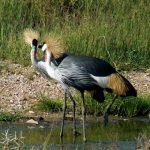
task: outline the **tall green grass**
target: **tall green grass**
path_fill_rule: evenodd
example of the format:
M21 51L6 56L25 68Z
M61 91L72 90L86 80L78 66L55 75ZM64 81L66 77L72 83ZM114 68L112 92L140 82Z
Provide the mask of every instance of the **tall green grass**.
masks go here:
M116 99L116 100L112 106L110 112L110 114L114 115L130 117L139 116L145 116L149 114L150 112L150 100L149 102L150 96L146 96L140 95L139 96L135 98L136 97L132 97L122 98L120 97ZM107 105L110 104L113 98L111 95L106 94L105 97L105 101L103 103L99 103L94 100L93 101L90 97L86 97L86 104L87 114L98 115L103 115L103 113ZM76 100L79 104L77 108L77 110L80 114L82 112L81 109L81 100L80 98Z
M150 96L143 96L141 93L138 97L134 97L120 98L122 97L117 98L113 105L112 106L110 112L111 115L126 116L126 117L143 116L149 115L150 111ZM43 95L39 97L39 101L35 104L33 108L36 110L42 111L59 112L63 110L63 100L54 99L52 100L47 97ZM112 95L106 94L105 95L105 100L103 103L99 103L92 99L88 96L85 97L86 103L86 113L89 115L94 115L99 116L103 115L103 113L107 105L110 104L113 98ZM76 104L76 111L80 116L82 113L82 107L81 98L78 94L75 98ZM73 106L72 107L72 102L69 100L68 99L67 106L67 110L72 112Z
M20 119L21 118L21 114L19 112L15 113L5 112L0 112L0 121L15 121Z
M47 97L47 96L42 95L39 97L39 101L33 106L33 109L41 111L49 112L47 111L54 112L58 112L62 111L63 103L63 101L61 100L54 99L56 100L52 99L54 100L52 100Z
M113 61L119 68L148 67L150 66L150 29L149 15L150 13L150 4L148 0L125 0L127 1L119 0L56 0L49 1L45 0L28 0L24 1L20 0L17 1L13 0L9 1L1 0L0 3L0 59L9 59L15 62L26 65L30 65L30 47L26 46L23 39L22 33L25 28L32 28L39 31L42 37L46 32L55 32L62 35L66 45L66 50L78 54L90 55L92 56L101 57L109 61L113 64ZM108 56L108 51L109 51L111 58Z

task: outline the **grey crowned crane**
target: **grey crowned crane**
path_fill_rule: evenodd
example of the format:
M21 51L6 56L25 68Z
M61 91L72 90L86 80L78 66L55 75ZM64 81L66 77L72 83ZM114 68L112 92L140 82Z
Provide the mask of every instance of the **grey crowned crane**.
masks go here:
M46 66L47 74L54 79L61 83L62 87L64 88L65 94L65 98L63 112L63 119L62 123L60 136L63 137L64 116L65 118L66 104L67 95L68 93L70 97L74 103L73 111L74 119L75 117L75 103L69 91L69 87L73 87L78 90L81 94L82 104L83 129L83 140L86 141L85 128L85 117L86 113L85 104L84 92L85 90L91 92L92 97L99 102L103 102L105 98L104 95L104 89L108 92L114 93L115 95L112 101L106 108L104 112L104 123L107 124L108 120L108 114L111 107L114 102L118 96L124 97L131 96L137 96L137 92L130 82L113 68L109 63L104 60L93 57L85 56L80 56L70 55L64 58L57 68L52 67L50 61L60 56L64 53L63 49L59 49L59 44L55 39L55 43L50 37L45 39L46 43L42 48L43 51L46 51L47 58L46 62ZM74 126L73 128L75 132L75 118L74 120Z
M42 46L43 45L38 45L38 39L39 35L37 31L30 29L25 29L23 35L24 33L24 38L27 44L31 45L31 60L32 64L36 70L40 72L43 75L49 78L51 78L47 73L45 63L45 57L46 57L44 53L44 55L39 61L37 58L37 48ZM51 66L55 67L59 65L62 60L67 56L69 55L66 53L65 52L62 56L57 59L54 60L54 58L51 62Z

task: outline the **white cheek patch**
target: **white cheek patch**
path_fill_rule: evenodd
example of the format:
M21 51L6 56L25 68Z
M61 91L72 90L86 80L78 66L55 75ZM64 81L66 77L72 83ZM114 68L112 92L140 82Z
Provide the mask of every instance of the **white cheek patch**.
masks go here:
M99 86L103 88L107 88L107 85L109 76L103 77L101 77L95 76L91 74L91 77L98 82Z
M46 45L45 43L42 47L42 51L44 51L48 49L47 43Z

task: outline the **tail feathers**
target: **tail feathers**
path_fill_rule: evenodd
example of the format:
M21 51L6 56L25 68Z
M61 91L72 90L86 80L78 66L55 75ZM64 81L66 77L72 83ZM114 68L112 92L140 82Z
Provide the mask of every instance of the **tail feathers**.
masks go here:
M123 78L125 85L126 83L126 85L128 89L126 93L126 96L135 96L136 98L137 94L137 91L133 86L126 78L121 75L119 75Z
M105 98L104 96L103 89L99 88L96 89L91 91L89 91L91 95L92 98L96 100L96 101L100 103L104 102Z
M135 96L135 97L137 96L137 92L136 90L130 82L124 77L120 74L119 73L115 73L111 75L108 81L108 88L112 89L113 92L120 96Z

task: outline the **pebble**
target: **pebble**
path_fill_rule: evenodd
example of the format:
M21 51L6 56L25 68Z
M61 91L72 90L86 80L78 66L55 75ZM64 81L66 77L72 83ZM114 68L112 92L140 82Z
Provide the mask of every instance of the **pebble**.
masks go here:
M1 109L3 109L5 111L15 111L13 110L19 111L23 111L30 110L30 109L37 101L40 95L47 93L46 96L48 96L50 98L63 98L63 91L61 87L57 87L57 85L53 80L49 80L46 78L45 78L39 74L35 73L35 70L31 67L21 67L17 68L18 65L12 64L8 64L12 71L8 71L0 74L0 103ZM30 78L30 73L33 77L34 75L34 79L32 81ZM20 69L22 71L17 71L16 69ZM19 72L20 73L15 73L15 72ZM49 85L51 86L46 86Z
M39 126L39 128L44 129L46 127L42 126Z
M128 119L124 118L123 121L128 121Z
M27 126L28 129L34 129L36 127L34 126Z
M39 124L38 121L36 121L32 119L28 120L27 119L26 123L31 124Z
M28 111L30 115L31 114L35 114L35 112L33 111Z

